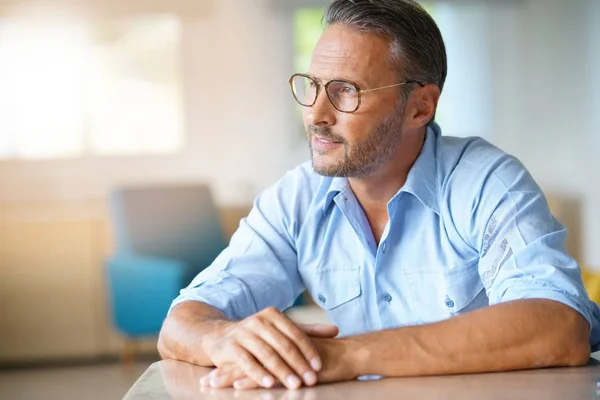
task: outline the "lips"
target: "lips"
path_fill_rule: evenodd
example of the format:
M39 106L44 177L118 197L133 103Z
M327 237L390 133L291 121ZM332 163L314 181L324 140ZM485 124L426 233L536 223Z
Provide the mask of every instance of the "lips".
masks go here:
M324 138L320 136L316 135L312 137L321 143L332 144L341 144L342 142Z
M334 149L341 146L342 142L335 141L328 139L326 139L320 136L314 135L311 140L311 144L313 149L320 151L325 151Z

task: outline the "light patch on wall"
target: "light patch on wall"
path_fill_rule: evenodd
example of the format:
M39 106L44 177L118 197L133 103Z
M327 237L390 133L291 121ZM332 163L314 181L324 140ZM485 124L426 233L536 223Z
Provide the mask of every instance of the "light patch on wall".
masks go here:
M446 48L448 63L448 74L439 103L436 118L445 135L466 137L467 136L479 136L490 139L492 127L492 89L489 29L490 4L456 3L431 2L423 4L436 22L442 34Z
M180 44L181 40L181 24L178 17L168 14L137 16L115 21L86 22L73 18L41 16L20 16L0 21L0 158L20 158L29 159L75 157L89 155L143 154L174 153L183 147L183 105Z
M83 149L84 107L84 94L82 90L89 47L86 42L86 32L82 25L75 23L64 24L62 21L50 22L32 20L26 21L16 19L5 21L0 27L0 155L5 157L34 158L51 157L55 155L73 156L81 153Z

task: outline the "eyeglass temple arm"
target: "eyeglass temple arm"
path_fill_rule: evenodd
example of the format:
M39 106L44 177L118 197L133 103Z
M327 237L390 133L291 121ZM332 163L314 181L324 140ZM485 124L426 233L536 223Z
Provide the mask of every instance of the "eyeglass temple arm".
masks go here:
M369 89L364 89L359 92L364 93L379 90L398 86L402 85L411 84L415 83L422 87L426 85L422 82L414 80L409 80L411 81L402 82L397 84L389 85L381 87Z

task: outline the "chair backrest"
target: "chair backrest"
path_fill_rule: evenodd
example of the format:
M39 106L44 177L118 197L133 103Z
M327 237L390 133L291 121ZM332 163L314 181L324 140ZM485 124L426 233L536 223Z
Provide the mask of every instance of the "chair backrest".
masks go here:
M212 200L209 188L202 184L172 184L163 186L129 187L116 189L112 192L110 203L118 253L133 253L181 260L186 262L197 272L208 266L227 245L216 206Z

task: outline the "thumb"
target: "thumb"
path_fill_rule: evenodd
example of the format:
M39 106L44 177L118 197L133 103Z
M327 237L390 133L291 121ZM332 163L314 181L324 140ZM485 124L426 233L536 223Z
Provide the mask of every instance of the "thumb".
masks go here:
M302 324L297 324L308 336L322 338L332 338L338 335L339 331L338 327L334 325L322 324Z

